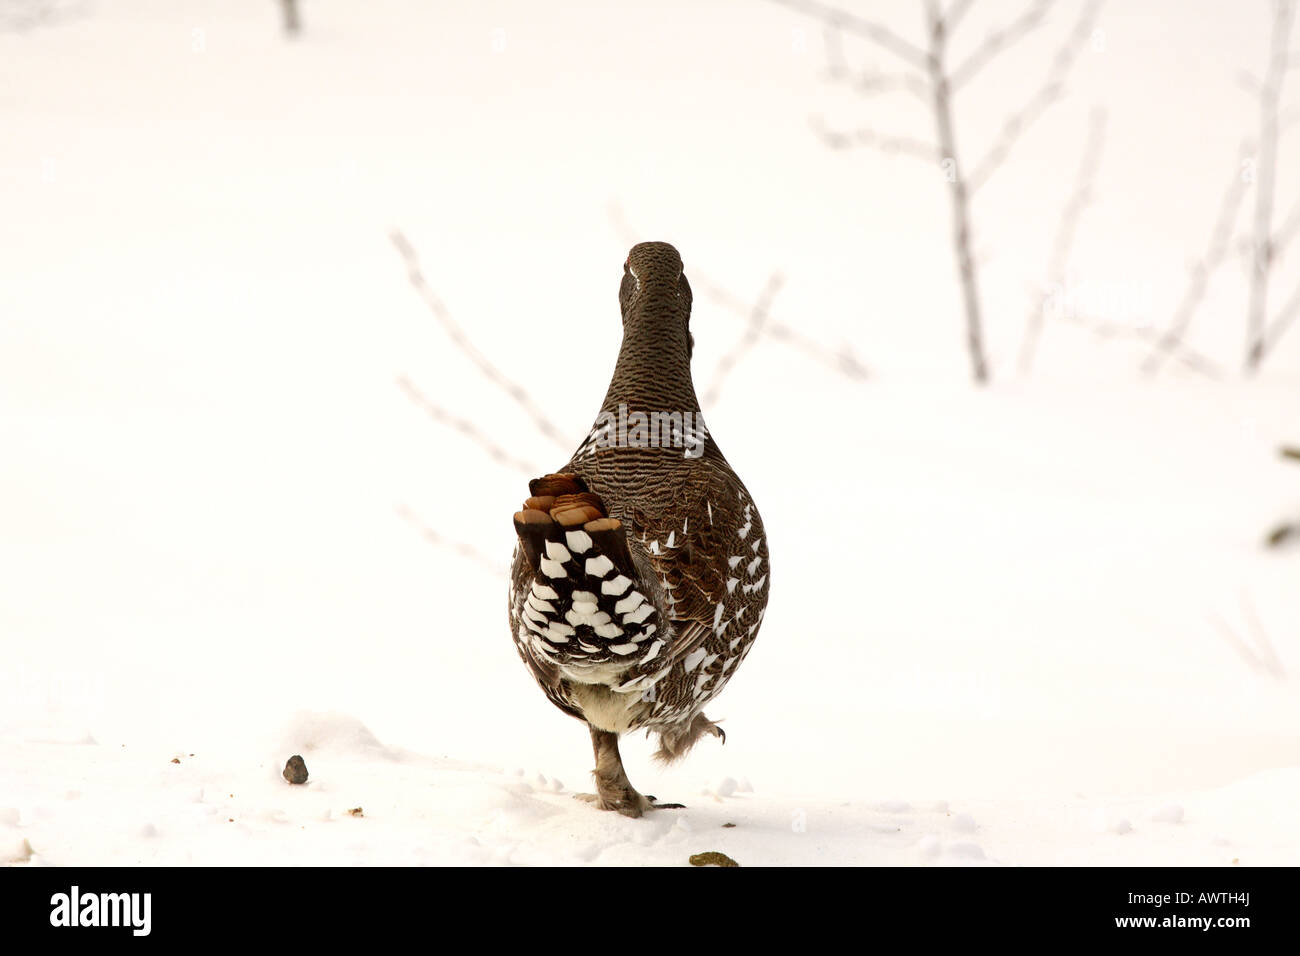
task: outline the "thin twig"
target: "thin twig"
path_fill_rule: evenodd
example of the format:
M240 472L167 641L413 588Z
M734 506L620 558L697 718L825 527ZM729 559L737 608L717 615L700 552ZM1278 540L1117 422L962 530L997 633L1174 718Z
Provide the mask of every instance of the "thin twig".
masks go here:
M1067 312L1059 318L1065 322L1086 330L1101 340L1124 338L1135 340L1144 344L1150 348L1155 346L1162 334L1153 328L1111 322L1084 315ZM1181 342L1174 342L1169 348L1168 357L1192 372L1212 380L1221 381L1227 377L1219 364Z
M753 306L749 320L741 336L730 350L722 356L714 370L713 377L701 401L704 407L715 407L720 395L723 382L745 352L753 348L758 341L770 316L771 304L785 281L779 272L774 272L768 279Z
M1054 0L1035 0L1021 16L1006 26L989 34L969 56L952 70L950 77L951 88L954 93L969 81L999 54L1033 32L1043 21ZM946 15L945 24L950 35L955 26Z
M1300 284L1298 284L1288 300L1280 310L1267 328L1264 338L1263 351L1265 355L1271 353L1287 330L1300 318Z
M1094 185L1104 147L1107 112L1096 106L1091 113L1088 134L1081 162L1076 174L1074 188L1060 217L1049 260L1047 289L1063 286L1076 233L1084 212L1092 203ZM1040 290L1036 297L1036 307L1029 313L1019 361L1020 372L1029 372L1046 317L1046 293Z
M1272 244L1275 255L1280 257L1284 250L1300 231L1300 199L1298 199L1289 212L1283 222L1278 228L1273 237Z
M871 377L867 367L856 357L848 344L841 345L838 349L830 348L814 337L805 334L786 323L771 319L764 325L763 334L772 339L783 343L852 380L862 382ZM695 289L735 314L748 320L753 305L731 292L706 275L694 270L690 274Z
M1254 607L1247 593L1243 591L1240 596L1240 603L1249 628L1253 636L1254 642L1270 673L1279 678L1286 677L1286 672L1277 654L1270 638L1261 623Z
M947 34L951 36L955 31L960 22L973 4L973 0L954 0L953 4L942 14Z
M781 5L815 17L834 27L869 40L907 62L911 66L922 69L926 67L927 56L923 50L899 36L883 25L848 12L813 0L771 0Z
M1169 356L1180 346L1193 318L1203 299L1210 279L1222 264L1230 247L1237 217L1249 183L1241 167L1249 147L1243 143L1230 183L1223 195L1205 254L1191 268L1188 283L1168 329L1156 338L1153 348L1142 364L1142 373L1153 376Z
M436 421L454 429L485 450L494 460L531 476L535 476L542 473L534 464L523 459L515 457L481 431L473 422L455 415L428 399L406 376L397 377L396 384L411 401L420 407Z
M918 74L906 72L888 73L873 71L865 71L849 81L852 88L861 95L876 95L904 91L919 99L923 103L928 102L928 87L924 78Z
M1272 672L1266 662L1261 659L1250 646L1245 643L1220 615L1212 611L1209 616L1217 631L1224 639L1242 658L1250 668L1261 672L1271 677L1280 678L1279 674Z
M502 562L492 560L467 543L453 540L438 533L423 522L404 504L400 503L394 507L398 515L419 532L426 541L439 547L446 548L474 562L495 575L504 574L505 568Z
M823 31L827 76L830 81L846 85L862 95L874 95L905 91L925 102L929 101L925 78L917 72L906 70L890 73L874 68L856 72L849 67L844 48L842 32L830 24L823 24Z
M414 247L398 229L390 231L390 239L405 261L408 269L408 279L421 296L432 313L456 347L464 352L485 377L499 387L529 415L541 433L565 450L571 450L574 442L565 436L550 420L521 385L508 377L487 359L471 342L463 330L455 321L446 306L425 279Z
M981 160L975 166L969 178L969 187L972 195L978 191L999 168L1023 133L1056 102L1064 92L1065 80L1084 47L1104 0L1087 0L1069 34L1054 56L1047 76L1043 83L1020 109L1008 115L997 138Z
M809 123L828 148L841 149L853 147L866 147L873 148L890 157L903 156L919 159L928 164L933 164L938 161L939 151L937 145L915 138L884 135L867 128L844 132L830 130L819 117L813 117Z

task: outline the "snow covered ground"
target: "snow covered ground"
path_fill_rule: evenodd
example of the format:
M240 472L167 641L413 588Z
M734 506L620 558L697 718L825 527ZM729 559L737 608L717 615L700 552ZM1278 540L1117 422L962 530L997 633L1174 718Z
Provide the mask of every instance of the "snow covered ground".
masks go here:
M1144 380L1139 345L1049 326L1033 376L1014 372L1029 297L1074 160L1052 151L1077 140L1094 99L1111 107L1111 140L1076 252L1081 282L1134 293L1144 320L1164 325L1182 293L1185 263L1201 249L1247 113L1231 91L1234 70L1260 56L1264 24L1203 9L1171 25L1148 3L1108 12L1106 60L1082 63L1069 99L1041 121L983 219L993 387L968 386L941 194L919 169L873 155L828 153L807 130L809 113L867 108L835 97L821 81L819 32L771 4L573 5L549 16L524 3L483 3L453 19L413 2L306 3L300 40L280 37L271 3L87 3L48 25L0 35L0 649L0 860L21 864L678 864L713 849L746 864L1294 864L1300 861L1300 549L1263 550L1264 533L1300 508L1300 468L1278 461L1278 445L1300 441L1300 334L1289 340L1255 381L1207 381L1176 369ZM530 477L431 419L394 384L399 375L543 472L567 459L451 343L410 286L388 232L399 227L416 245L427 278L475 343L530 391L575 444L592 422L618 343L615 291L628 239L609 213L615 203L638 237L674 240L688 267L748 300L780 269L774 318L835 349L846 342L873 374L857 382L768 337L740 360L707 419L762 509L772 545L773 598L758 645L709 715L726 720L727 745L705 740L683 765L657 769L642 737L623 745L634 784L689 807L630 821L576 802L591 767L585 730L547 704L513 654L504 611L512 512ZM1241 339L1241 277L1230 269L1210 289L1190 341L1231 368ZM745 327L696 277L697 382L703 386ZM1151 164L1142 138L1154 122L1180 164ZM279 772L292 753L305 756L310 782L290 787ZM483 559L425 541L398 509ZM1178 57L1213 33L1216 69ZM537 355L538 329L558 329L564 349Z

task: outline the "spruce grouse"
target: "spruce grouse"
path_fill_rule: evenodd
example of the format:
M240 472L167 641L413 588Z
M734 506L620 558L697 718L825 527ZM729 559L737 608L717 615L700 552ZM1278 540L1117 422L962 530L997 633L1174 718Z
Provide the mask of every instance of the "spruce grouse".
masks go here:
M690 369L693 338L688 327L693 297L677 250L667 243L647 242L631 248L619 292L624 335L613 376L594 427L563 469L530 482L530 496L513 518L519 541L512 564L509 616L515 647L552 704L588 725L595 753L597 794L581 795L601 808L636 817L650 809L674 806L637 793L625 774L617 743L621 734L643 728L660 736L656 757L665 762L682 757L705 732L726 740L722 730L701 711L725 686L752 646L764 615L769 589L768 544L757 508L703 423Z

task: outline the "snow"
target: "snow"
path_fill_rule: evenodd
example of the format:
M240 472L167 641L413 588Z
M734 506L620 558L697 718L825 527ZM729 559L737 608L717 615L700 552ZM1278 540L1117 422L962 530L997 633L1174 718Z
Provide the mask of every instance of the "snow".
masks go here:
M852 115L820 81L817 33L774 4L746 7L743 37L728 4L678 4L667 17L623 5L586 5L553 15L503 1L448 16L402 1L304 4L305 35L286 44L269 3L121 1L0 38L0 121L0 449L0 862L16 865L472 864L687 865L690 855L717 850L744 865L1293 865L1300 861L1299 549L1262 549L1267 529L1300 509L1300 477L1276 449L1300 439L1300 333L1252 380L1138 376L1141 348L1049 326L1032 377L1012 371L1027 298L1062 191L1059 153L1096 97L1112 108L1111 141L1077 252L1081 283L1140 291L1155 323L1168 320L1207 228L1243 123L1233 70L1258 59L1260 23L1210 7L1173 24L1151 3L1107 10L1110 53L1071 81L1078 93L1045 119L986 201L1011 213L983 216L993 386L969 387L946 249L947 216L921 170L876 156L827 154L807 129L823 102ZM687 266L747 298L777 266L786 278L772 316L832 346L848 341L873 374L855 382L768 338L737 362L707 420L760 508L774 563L772 601L755 648L709 713L728 732L665 770L639 735L621 744L633 783L684 808L628 820L573 799L591 783L587 732L547 702L517 659L504 613L511 521L531 478L435 421L394 386L399 374L541 470L561 464L589 429L617 347L616 288L628 240L610 221L614 203L641 237L674 240ZM480 350L538 396L572 445L553 444L453 346L413 289L387 235L396 226L414 243L431 283ZM1241 339L1241 276L1229 270L1214 285L1192 335L1198 349L1231 358ZM746 329L694 278L697 385ZM1198 108L1162 110L1133 91L1177 89ZM1167 52L1215 42L1222 73ZM474 555L429 542L400 509ZM1144 146L1153 117L1174 170ZM301 787L280 776L295 753L311 772Z
M882 864L1099 863L1121 856L1226 863L1238 855L1253 863L1285 862L1288 851L1261 843L1248 850L1216 842L1215 825L1241 809L1223 789L1202 795L1203 806L1170 837L1171 825L1108 825L1100 840L1089 828L1087 804L1027 807L980 801L978 835L966 825L970 813L825 799L795 799L738 792L727 778L681 811L661 811L639 821L597 812L575 800L564 784L542 772L477 765L385 747L361 724L340 714L296 714L277 739L278 749L255 761L236 752L179 754L179 764L160 753L90 745L6 746L7 767L18 757L41 772L8 792L22 807L0 811L0 851L8 861L43 865L78 865L589 864L683 865L693 852L719 851L746 865L878 863ZM1293 772L1287 780L1246 780L1263 813L1280 812L1299 781ZM280 778L279 752L302 752L311 774L307 784L292 787Z

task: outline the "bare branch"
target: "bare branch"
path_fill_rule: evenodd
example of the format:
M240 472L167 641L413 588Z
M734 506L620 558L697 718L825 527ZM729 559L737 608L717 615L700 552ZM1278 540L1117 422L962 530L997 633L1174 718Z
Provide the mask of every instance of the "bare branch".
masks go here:
M1083 214L1092 202L1094 185L1104 147L1107 113L1103 108L1094 108L1091 113L1088 134L1081 162L1075 177L1074 188L1061 215L1053 241L1049 260L1047 289L1063 285L1069 260L1078 226ZM1036 307L1030 312L1022 345L1019 363L1022 374L1029 371L1046 316L1046 294L1041 289L1036 297Z
M972 196L996 172L1020 137L1064 93L1064 81L1085 45L1104 0L1087 0L1065 41L1057 50L1045 81L1021 109L1009 115L1004 122L1000 134L986 154L975 166L969 180L969 186Z
M763 288L751 311L749 320L741 337L731 349L721 357L714 371L713 378L702 399L701 404L706 407L713 407L719 398L724 380L742 356L758 342L764 326L770 318L770 308L775 297L785 281L779 272L774 272L768 279Z
M831 81L845 85L863 95L882 95L903 91L928 103L928 89L924 78L920 73L904 70L895 73L883 71L873 67L859 72L850 68L843 48L843 37L840 30L828 24L824 28L824 38L828 77Z
M923 77L918 74L909 72L889 73L873 71L864 72L853 81L852 85L855 90L864 95L876 95L892 93L900 91L906 92L924 103L928 103L929 99L928 85Z
M410 380L406 375L397 377L396 384L410 400L420 407L436 421L457 431L485 450L494 460L531 476L535 476L542 473L534 464L514 456L486 435L473 422L455 415L428 399Z
M474 562L493 574L499 576L506 570L502 562L492 560L467 543L452 540L440 534L425 524L404 504L398 504L395 509L399 517L416 529L426 541L439 547L449 549Z
M293 37L301 33L301 17L299 12L297 0L281 0L281 4L284 21L284 29L287 35Z
M919 159L929 164L938 163L939 151L936 145L919 139L880 134L869 128L863 128L846 132L830 130L820 117L811 117L810 124L814 131L829 148L838 150L856 147L867 147L875 149L890 157L903 156Z
M1156 339L1154 347L1143 363L1142 371L1149 376L1158 372L1164 360L1178 348L1203 298L1210 279L1222 263L1229 249L1237 217L1249 183L1241 168L1249 147L1243 143L1229 186L1224 192L1205 255L1192 266L1187 287L1167 330Z
M950 80L952 91L956 92L999 54L1030 34L1041 24L1053 0L1034 0L1021 16L1006 26L989 34L979 46L961 63L952 70ZM951 33L952 24L946 24Z
M925 69L927 57L924 51L896 34L883 25L848 12L813 0L771 0L781 5L821 20L828 25L868 40L902 59L912 66Z
M1253 259L1249 289L1245 370L1248 374L1258 370L1266 350L1268 295L1274 257L1272 220L1276 184L1279 129L1279 108L1288 59L1289 38L1296 12L1295 0L1275 0L1270 55L1259 97L1259 148L1257 160L1257 180L1252 231Z
M950 187L949 191L952 228L952 239L965 316L966 344L974 381L981 385L987 382L989 374L983 343L983 332L978 283L978 270L972 250L972 228L970 214L970 195L963 167L959 161L955 137L952 104L944 59L945 31L937 0L927 0L926 12L931 42L929 64L930 82L933 98L933 112L942 160Z
M563 449L570 451L574 443L556 427L522 387L499 370L472 344L463 330L455 321L442 301L429 285L422 272L415 249L399 230L390 231L390 239L407 264L409 281L419 293L454 345L464 352L485 377L499 387L527 412L541 432Z

